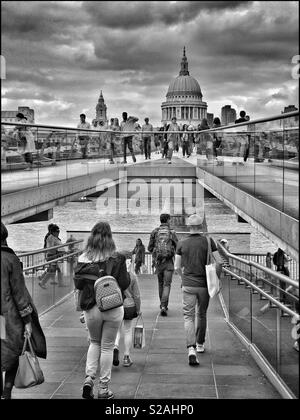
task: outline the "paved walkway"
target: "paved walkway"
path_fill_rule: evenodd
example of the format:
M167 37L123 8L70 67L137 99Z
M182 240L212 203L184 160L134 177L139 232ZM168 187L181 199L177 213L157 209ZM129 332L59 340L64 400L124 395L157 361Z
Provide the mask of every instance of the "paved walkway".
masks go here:
M167 318L159 315L156 277L144 274L139 281L141 291L143 316L146 330L146 345L144 349L132 351L133 365L128 368L121 366L113 367L111 387L117 399L161 399L165 398L200 399L281 399L281 397L269 382L257 366L246 349L225 322L218 298L211 299L208 315L208 327L205 353L199 355L201 366L193 367L188 365L182 313L180 282L178 277L174 277L170 298L170 307ZM34 388L13 391L13 398L28 399L80 399L88 344L86 330L79 320L79 313L75 312L73 298L71 298L42 317L41 322L47 338L48 354L47 360L40 359L46 382ZM122 358L122 346L119 354Z

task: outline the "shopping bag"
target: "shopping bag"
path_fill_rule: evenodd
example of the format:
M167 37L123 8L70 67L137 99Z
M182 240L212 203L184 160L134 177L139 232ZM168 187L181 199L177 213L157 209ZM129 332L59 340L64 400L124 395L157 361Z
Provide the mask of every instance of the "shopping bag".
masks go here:
M207 262L205 267L206 271L206 276L208 293L211 298L218 294L220 290L220 282L219 278L217 274L216 263L212 263L212 259L211 242L209 237L207 237L208 243Z
M21 355L19 357L19 364L17 372L15 379L14 384L16 388L28 388L40 384L44 382L44 376L39 364L38 359L33 350L29 335L25 333L25 339L24 344ZM25 350L28 343L30 351Z
M143 320L141 314L137 319L136 324L133 330L133 347L137 349L141 349L144 348L145 344L145 332Z
M80 293L81 291L77 289L74 289L74 298L75 310L78 311L82 311L80 307Z

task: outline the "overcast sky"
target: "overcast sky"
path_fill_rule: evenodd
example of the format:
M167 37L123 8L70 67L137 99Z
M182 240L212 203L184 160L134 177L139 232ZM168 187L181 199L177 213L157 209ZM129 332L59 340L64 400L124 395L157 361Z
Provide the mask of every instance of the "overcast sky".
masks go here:
M229 104L238 110L245 109L252 119L280 113L286 105L295 104L298 108L298 80L292 79L292 57L299 54L298 37L298 2L196 1L128 1L124 2L108 1L58 2L2 1L2 54L6 60L6 79L2 81L2 109L15 110L20 105L27 105L35 109L36 123L71 126L77 125L80 113L85 112L90 123L95 116L95 109L101 89L108 109L108 117L120 117L123 111L138 116L141 122L147 115L153 124L161 124L161 104L165 99L169 84L179 73L183 47L185 45L191 75L197 79L201 87L203 98L208 104L208 111L219 117L222 105Z

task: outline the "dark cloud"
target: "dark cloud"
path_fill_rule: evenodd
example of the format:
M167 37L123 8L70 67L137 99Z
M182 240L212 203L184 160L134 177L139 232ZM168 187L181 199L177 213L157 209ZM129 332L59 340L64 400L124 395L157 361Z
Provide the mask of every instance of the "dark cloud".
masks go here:
M210 112L219 114L221 106L229 102L237 108L244 107L258 116L279 113L287 103L297 103L297 81L291 79L291 56L298 54L298 2L235 2L223 1L131 2L8 2L2 2L2 51L7 63L7 78L3 82L2 100L4 109L16 109L19 104L35 107L38 122L76 124L80 112L85 111L91 120L94 116L96 103L101 89L104 93L109 115L118 116L125 109L143 119L144 113L159 123L161 116L161 103L164 99L170 83L179 73L182 48L186 46L190 72L199 82Z
M90 14L91 18L97 25L111 28L134 29L148 26L161 24L166 25L185 24L195 19L201 11L210 10L215 10L232 9L241 6L245 6L250 2L242 1L186 1L170 2L152 1L148 2L142 1L133 1L129 2L119 1L111 2L105 1L101 2L85 1L82 7Z

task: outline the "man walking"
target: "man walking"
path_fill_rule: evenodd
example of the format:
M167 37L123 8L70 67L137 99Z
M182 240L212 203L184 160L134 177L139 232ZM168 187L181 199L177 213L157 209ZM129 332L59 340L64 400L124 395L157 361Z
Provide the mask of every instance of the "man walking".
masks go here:
M168 135L168 164L172 164L172 157L174 149L177 150L177 149L179 142L179 133L171 133L173 132L180 131L179 127L176 121L176 117L173 117L169 126L167 130L168 132L172 132Z
M79 143L81 147L82 157L84 159L88 158L87 157L88 141L89 143L90 137L87 135L82 135L81 132L78 136ZM86 122L86 115L84 114L80 114L80 122L77 126L77 128L84 129L91 129L91 127L90 123Z
M151 159L151 141L152 135L148 133L143 134L143 132L146 132L153 131L153 127L150 123L149 125L149 119L147 116L144 121L145 121L145 123L142 127L142 138L144 145L145 159Z
M203 217L193 213L188 219L187 225L190 227L190 235L185 239L180 241L177 247L175 259L175 269L182 279L183 306L184 324L186 335L186 341L188 352L189 365L200 365L195 351L202 353L205 351L204 346L207 322L206 315L209 303L209 296L207 288L206 273L205 267L207 259L208 245L207 237L202 234ZM212 251L217 262L221 264L221 259L217 251L216 243L210 238Z
M137 127L136 123L138 120L138 118L130 116L128 119L127 112L123 112L122 114L123 120L121 123L121 131L137 131ZM123 145L124 159L123 163L127 163L126 155L126 151L127 145L131 155L134 163L136 160L133 150L132 142L133 140L133 134L125 134L123 137Z
M178 240L178 239L174 230L170 229L170 215L164 213L160 215L160 226L152 231L148 247L148 251L152 254L156 269L156 273L158 278L158 286L161 314L163 316L167 316L169 297L174 269L174 264L173 260Z

